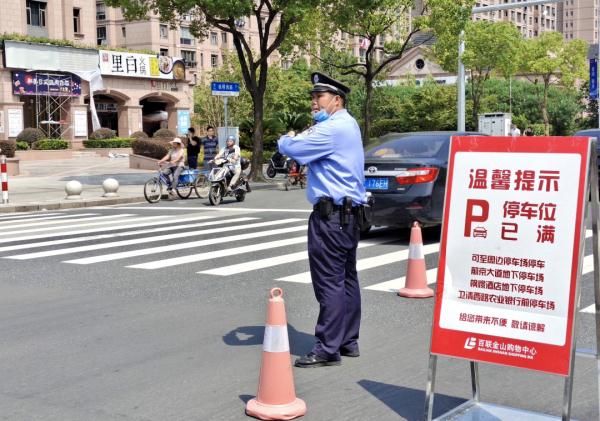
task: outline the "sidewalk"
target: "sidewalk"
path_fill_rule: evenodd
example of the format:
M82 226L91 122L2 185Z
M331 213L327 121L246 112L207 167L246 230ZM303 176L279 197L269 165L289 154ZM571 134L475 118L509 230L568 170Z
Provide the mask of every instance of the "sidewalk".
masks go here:
M8 181L9 191L9 204L0 204L0 213L36 211L89 207L127 203L146 202L143 193L143 185L156 172L129 168L129 159L125 157L116 158L96 157L79 157L71 159L59 160L20 161L20 175L9 177ZM83 189L80 199L66 200L65 184L72 180L76 180L82 183ZM103 198L102 182L108 178L114 178L119 182L118 197ZM282 180L276 179L270 182L258 183L252 183L251 187L256 190L265 189L278 189L277 183ZM196 197L193 192L191 198Z

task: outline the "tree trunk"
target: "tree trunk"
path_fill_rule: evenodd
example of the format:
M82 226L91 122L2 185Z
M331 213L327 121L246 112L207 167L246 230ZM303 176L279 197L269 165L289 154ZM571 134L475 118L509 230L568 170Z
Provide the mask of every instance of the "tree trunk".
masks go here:
M264 91L259 90L252 95L253 103L254 130L252 137L253 150L252 157L250 178L254 181L264 181L263 170L262 172L263 160L263 146L264 124L263 120L264 110Z
M365 78L365 85L366 91L365 102L363 108L363 145L365 145L369 142L370 138L371 126L371 112L373 89L372 82L372 78Z
M544 123L544 127L545 135L549 137L549 119L547 107L548 102L548 98L549 80L548 81L544 80L544 88L542 104L542 115Z

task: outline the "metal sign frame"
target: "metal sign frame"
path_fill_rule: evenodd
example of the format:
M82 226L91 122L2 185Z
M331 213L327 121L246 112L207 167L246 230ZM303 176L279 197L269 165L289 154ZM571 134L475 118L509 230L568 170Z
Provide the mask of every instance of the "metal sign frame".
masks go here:
M600 272L600 240L599 225L600 197L599 188L597 142L596 138L590 138L588 143L589 153L589 161L581 165L587 164L584 201L585 210L580 230L581 239L578 260L578 269L576 281L575 300L576 305L572 322L571 352L569 373L565 378L561 421L571 421L572 399L577 330L576 326L580 303L582 269L585 249L585 235L588 218L591 218L593 237L593 253L594 269L593 273L595 304L596 344L597 379L600 386ZM557 417L525 410L484 403L480 401L480 389L478 368L479 363L475 361L469 361L471 386L472 395L471 399L435 419L435 421L452 421L479 419L483 420L492 419L518 419L525 416L537 420L557 420ZM432 421L438 355L430 353L428 368L428 379L425 392L424 420ZM491 415L488 418L480 416L486 413ZM590 204L585 203L590 197ZM494 416L489 413L494 412Z

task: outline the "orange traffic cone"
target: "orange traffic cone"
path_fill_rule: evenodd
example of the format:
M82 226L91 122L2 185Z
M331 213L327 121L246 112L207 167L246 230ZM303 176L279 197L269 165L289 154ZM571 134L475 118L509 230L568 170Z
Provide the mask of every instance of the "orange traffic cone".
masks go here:
M398 295L411 298L425 298L434 296L434 291L427 286L426 268L423 250L423 245L421 229L418 222L414 222L411 231L409 246L409 250L408 265L405 286L399 290Z
M284 299L282 297L283 292L281 288L273 288L270 292L264 338L262 360L257 397L249 401L246 406L246 414L264 420L290 420L302 416L306 413L306 405L304 401L296 397L295 392L289 345Z

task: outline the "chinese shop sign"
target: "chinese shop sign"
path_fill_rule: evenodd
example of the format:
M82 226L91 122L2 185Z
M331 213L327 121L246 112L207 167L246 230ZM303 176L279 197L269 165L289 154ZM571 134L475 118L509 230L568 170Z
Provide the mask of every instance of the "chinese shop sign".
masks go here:
M181 80L185 78L185 67L182 60L167 56L100 50L99 53L99 62L101 75L146 78L172 79Z
M25 95L74 96L81 96L81 80L78 76L73 75L50 73L26 72L13 72L12 77L13 95Z
M579 262L583 241L583 218L589 156L589 142L587 138L560 138L454 137L451 146L438 277L438 282L431 347L430 353L531 369L567 376L569 372Z

